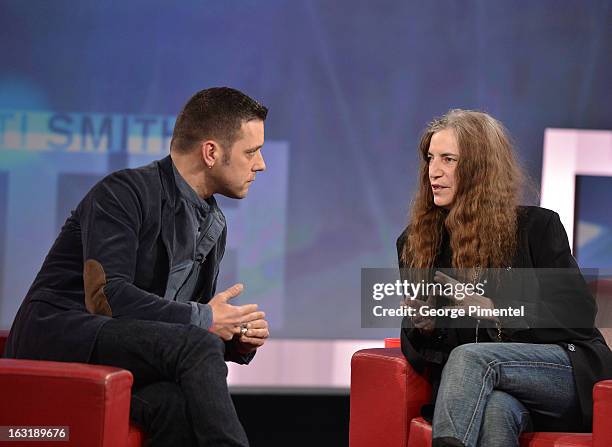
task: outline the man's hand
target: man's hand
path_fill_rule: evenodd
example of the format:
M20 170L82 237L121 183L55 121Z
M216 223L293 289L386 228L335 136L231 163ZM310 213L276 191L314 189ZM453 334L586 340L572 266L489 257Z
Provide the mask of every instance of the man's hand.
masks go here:
M237 350L240 354L247 354L252 352L264 344L269 335L268 322L263 318L245 324L247 331L243 334L234 338L234 342Z
M258 307L257 304L248 304L240 306L235 306L228 303L229 300L239 295L243 290L243 284L236 284L226 290L214 296L208 303L211 307L212 311L213 322L210 331L227 341L231 340L236 334L240 334L241 330L241 325L261 320L266 316L263 312L257 311Z

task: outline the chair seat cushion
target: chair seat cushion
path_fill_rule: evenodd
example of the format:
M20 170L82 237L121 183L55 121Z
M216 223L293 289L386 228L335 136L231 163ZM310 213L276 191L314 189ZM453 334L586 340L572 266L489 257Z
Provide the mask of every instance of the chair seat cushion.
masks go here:
M525 433L521 435L520 442L521 447L592 447L592 435L589 433L574 433L552 432L535 432L533 433ZM411 420L408 447L431 447L432 441L431 442L432 430L431 425L421 417Z

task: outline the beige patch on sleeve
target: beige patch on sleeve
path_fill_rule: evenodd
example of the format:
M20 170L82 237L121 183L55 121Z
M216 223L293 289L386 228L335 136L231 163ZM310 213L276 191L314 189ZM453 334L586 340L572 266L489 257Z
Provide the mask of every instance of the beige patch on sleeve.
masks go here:
M83 273L85 296L85 305L87 310L93 314L103 315L111 317L112 313L108 300L104 292L104 287L106 284L106 278L104 270L101 264L97 260L89 259L85 261Z

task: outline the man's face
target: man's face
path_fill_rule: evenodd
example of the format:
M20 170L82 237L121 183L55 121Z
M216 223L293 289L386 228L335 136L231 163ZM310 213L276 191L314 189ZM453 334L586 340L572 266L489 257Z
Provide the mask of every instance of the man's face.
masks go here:
M225 148L221 148L221 156L219 162L215 168L216 192L231 198L241 199L247 196L250 185L255 179L256 173L265 170L266 166L261 151L264 141L264 122L260 120L243 121L239 136L229 151Z
M435 205L448 209L452 208L457 187L455 173L460 154L455 132L451 129L444 129L433 134L431 138L428 154L429 172L429 178Z

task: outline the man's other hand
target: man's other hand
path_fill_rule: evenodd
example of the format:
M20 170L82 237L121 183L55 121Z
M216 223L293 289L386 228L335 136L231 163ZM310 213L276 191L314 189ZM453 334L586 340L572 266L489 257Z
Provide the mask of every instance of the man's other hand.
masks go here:
M263 318L252 321L246 324L246 332L240 335L235 337L234 342L236 346L237 350L240 354L248 354L255 351L258 348L264 344L269 335L269 329L268 322Z
M210 331L227 341L232 340L235 335L241 333L241 325L261 320L266 316L263 312L257 311L258 307L257 304L249 304L237 306L228 303L229 300L239 295L243 290L243 284L235 284L226 290L214 296L208 303L211 307L212 311L213 322Z

